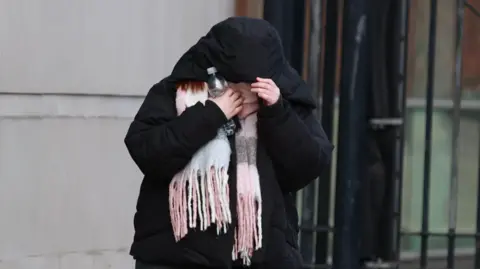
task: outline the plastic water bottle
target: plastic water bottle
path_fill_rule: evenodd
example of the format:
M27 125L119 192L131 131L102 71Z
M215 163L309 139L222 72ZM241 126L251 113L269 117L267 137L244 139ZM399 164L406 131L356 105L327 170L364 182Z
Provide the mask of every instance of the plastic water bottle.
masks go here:
M227 81L221 75L217 74L217 70L215 67L211 67L207 69L208 77L208 82L207 80L209 95L212 97L217 97L221 96L225 92L228 85Z
M224 94L228 86L228 84L224 77L223 77L217 73L217 69L215 67L211 67L207 69L208 77L207 83L208 85L208 90L209 96L215 98L220 96ZM236 127L235 123L233 120L229 120L222 128L228 137L229 136L233 135L235 133Z

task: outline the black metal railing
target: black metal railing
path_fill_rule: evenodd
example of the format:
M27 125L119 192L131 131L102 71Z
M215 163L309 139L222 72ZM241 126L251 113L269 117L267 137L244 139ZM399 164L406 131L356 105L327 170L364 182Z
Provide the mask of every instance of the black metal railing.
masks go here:
M421 208L422 212L420 231L402 231L401 224L403 177L403 165L405 141L405 125L407 82L407 65L410 12L410 0L342 0L310 0L306 1L284 0L264 1L277 9L285 2L289 2L290 16L282 15L283 22L295 20L295 27L288 28L292 31L304 31L299 21L301 10L309 17L307 70L302 70L303 63L299 62L304 53L301 49L288 51L297 70L306 72L308 81L321 108L317 113L329 138L336 141L336 167L329 167L317 181L304 189L301 197L301 227L300 244L306 268L333 268L338 269L371 268L401 268L400 253L402 237L416 237L420 239L419 264L416 268L429 269L429 241L433 238L442 237L447 240L446 267L452 269L456 267L455 260L458 238L474 238L476 243L474 267L480 269L480 194L477 200L476 233L462 233L457 230L459 159L458 154L462 92L462 44L464 28L464 16L466 8L480 18L480 12L472 5L464 0L456 0L455 86L453 91L451 157L448 212L448 229L445 233L431 232L430 227L430 218L432 145L435 86L435 59L437 40L438 0L430 0L425 107L425 127ZM374 252L370 258L362 252L362 226L366 217L362 204L367 183L367 164L364 155L369 138L382 148L382 158L387 184L382 215L380 238L376 238L380 251ZM380 59L389 63L385 68L390 80L385 84L386 92L375 91L375 73L384 63L378 63L378 57L372 57L376 53L380 53ZM378 16L388 11L388 22L395 25L381 28L389 33L383 36L375 33ZM338 135L334 138L334 129L337 88L339 92ZM331 225L332 184L335 184L334 225ZM303 47L303 43L289 35L283 35L298 48ZM372 51L372 47L383 49L375 42L384 42L389 48L385 51ZM476 194L480 193L480 166L479 162L478 190ZM382 3L386 9L381 11L378 3ZM340 83L336 78L340 71ZM336 179L331 178L335 170Z

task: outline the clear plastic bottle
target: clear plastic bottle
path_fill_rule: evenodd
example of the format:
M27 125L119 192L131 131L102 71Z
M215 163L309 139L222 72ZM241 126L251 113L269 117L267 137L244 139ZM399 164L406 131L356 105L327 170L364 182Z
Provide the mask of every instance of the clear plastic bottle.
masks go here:
M228 84L224 77L217 73L217 69L215 67L211 67L207 69L208 76L208 80L207 80L209 96L214 98L220 96L224 94L228 86ZM236 125L234 121L233 120L229 120L224 126L222 126L223 131L225 132L227 136L230 136L234 134L236 129Z
M211 67L207 69L208 77L207 83L208 85L209 91L209 95L212 97L218 97L222 95L225 92L228 85L227 81L221 75L217 73L217 69L215 67Z

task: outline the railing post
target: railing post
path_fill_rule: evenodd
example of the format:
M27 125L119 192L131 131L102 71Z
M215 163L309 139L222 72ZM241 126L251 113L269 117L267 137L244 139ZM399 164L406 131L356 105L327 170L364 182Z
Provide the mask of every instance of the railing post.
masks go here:
M458 149L460 132L462 88L462 67L463 63L462 54L462 45L464 25L464 14L465 9L464 0L457 0L456 15L456 45L455 49L456 53L455 66L455 88L453 96L452 139L451 149L452 151L451 168L449 206L448 212L449 214L447 254L447 269L453 269L455 266L455 249L457 216L458 206Z
M393 192L392 212L394 217L392 233L394 253L394 258L398 268L400 257L401 239L401 225L402 203L403 181L403 170L405 135L405 120L406 110L407 88L407 72L409 44L409 40L408 35L409 31L410 9L410 0L402 0L399 15L399 25L400 29L399 34L399 54L397 81L397 89L398 97L396 111L403 120L402 124L396 128L394 157L393 172L394 181Z
M307 82L313 91L313 95L316 101L317 105L320 105L320 73L321 39L321 16L322 0L312 0L307 2L309 2L310 22L308 36L309 34L308 67L308 76ZM318 193L315 187L317 182L313 182L303 189L302 196L302 214L301 223L303 228L308 228L308 231L302 232L300 239L300 245L305 264L316 264L314 253L315 217L314 218L316 196ZM321 107L317 107L317 117L322 117L319 112Z
M475 266L474 267L475 269L479 269L480 267L480 144L479 142L478 155L478 159L477 190L477 203L476 222L475 239L475 258L474 262ZM480 134L480 125L478 129L478 130Z
M323 68L323 76L322 80L323 84L322 93L321 112L321 122L327 136L333 142L333 128L335 101L335 96L337 84L337 53L338 41L337 43L339 29L338 24L340 1L336 0L326 0L325 11L326 20L324 37ZM318 231L316 235L315 260L316 264L327 264L329 236L331 230L329 229L331 189L332 166L328 166L319 179L318 187L317 222L317 226L325 228L325 232ZM320 16L318 17L319 23L321 23Z
M351 269L360 268L359 229L359 221L360 189L361 181L365 176L365 152L367 124L366 108L367 98L367 88L369 69L367 34L367 22L368 0L345 0L343 16L343 38L341 80L338 148L337 173L335 203L335 228L333 262L333 269Z
M424 162L423 187L422 212L421 237L420 254L420 269L426 269L428 266L428 246L430 234L429 230L430 194L431 161L432 151L432 137L433 115L434 84L435 64L436 33L437 27L437 0L430 0L430 16L429 27L428 50L427 69L426 102L425 140Z

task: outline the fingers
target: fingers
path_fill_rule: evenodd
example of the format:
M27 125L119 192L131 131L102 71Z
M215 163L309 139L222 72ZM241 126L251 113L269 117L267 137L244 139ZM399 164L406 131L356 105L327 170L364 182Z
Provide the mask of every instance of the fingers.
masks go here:
M259 88L255 87L256 88L252 88L251 91L258 94L261 93L268 93L268 90L263 88Z
M234 109L234 115L233 113L234 116L237 115L242 111L243 107L242 105L239 106Z
M260 97L265 96L269 96L270 91L266 89L262 88L252 88L251 91L255 93Z
M260 97L263 95L273 95L277 92L279 91L275 83L270 79L257 78L258 82L252 83L251 86L252 87L251 91L257 93Z
M260 98L266 101L268 103L266 104L271 104L275 103L278 98L276 96L275 92L264 88L252 88L251 91L257 94L259 98Z
M274 92L267 90L263 88L252 88L252 92L256 93L260 98L265 99L269 99L273 97L274 93Z
M260 98L267 100L271 99L270 98L270 96L268 94L264 93L260 93L258 94Z
M232 103L232 116L237 115L242 110L243 106L244 99L240 93L235 91L231 96L229 96L230 99Z
M264 93L259 93L258 95L262 100L266 101L267 104L271 104L275 103L275 101L274 97L271 96Z
M236 107L242 106L243 102L243 98L239 98L233 101L233 106Z
M242 97L240 93L236 92L234 92L230 97L234 100L236 100Z
M225 93L226 96L231 96L236 92L231 88L227 88L226 92Z
M251 84L252 88L261 88L271 90L275 87L274 86L268 83L264 82L256 82Z
M267 105L271 105L275 103L279 100L280 94L280 90L276 85L274 81L270 79L257 77L257 82L252 83L251 86L251 91L257 94L259 98L263 99Z
M274 81L268 78L263 78L257 77L257 81L259 82L266 83L272 86L276 86L274 82L272 82Z

